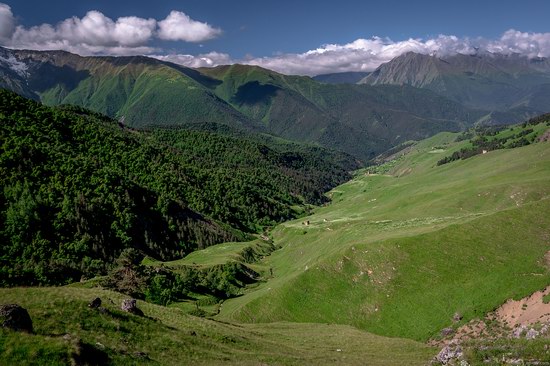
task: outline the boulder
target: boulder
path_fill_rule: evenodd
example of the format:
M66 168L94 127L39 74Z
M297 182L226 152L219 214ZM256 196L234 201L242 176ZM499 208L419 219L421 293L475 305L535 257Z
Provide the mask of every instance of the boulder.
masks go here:
M521 325L513 329L511 336L514 338L521 338L522 335L527 331L527 327L525 325Z
M540 332L535 329L532 328L528 330L525 336L526 339L533 339L537 338L540 334Z
M453 341L450 343L441 350L435 358L436 361L444 365L446 365L456 360L460 360L463 356L463 350L460 344L455 341Z
M95 309L99 308L101 306L102 302L100 298L98 297L97 297L91 301L88 305L90 308Z
M32 321L26 309L16 304L6 304L4 305L0 305L0 322L2 323L2 327L5 327L17 331L21 331L32 332L33 328Z
M454 329L450 327L448 327L441 330L440 333L442 337L446 337L451 335L454 334Z
M124 299L122 303L121 308L122 310L136 315L142 316L145 314L136 306L137 300L133 299Z

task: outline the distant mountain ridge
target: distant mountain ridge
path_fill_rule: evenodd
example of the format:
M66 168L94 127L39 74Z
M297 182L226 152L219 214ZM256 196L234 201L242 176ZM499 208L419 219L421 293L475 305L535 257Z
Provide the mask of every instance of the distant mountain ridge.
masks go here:
M325 83L334 84L355 84L362 80L370 74L370 72L341 72L339 73L333 73L317 75L313 77L314 80Z
M284 75L255 66L241 65L221 66L214 68L193 69L143 56L119 57L84 57L61 51L39 51L11 50L1 48L0 53L0 86L49 105L70 104L82 106L118 119L123 117L126 124L134 127L157 126L179 126L200 123L222 123L240 129L266 133L296 141L312 143L350 153L364 161L393 146L407 140L424 138L444 130L457 131L474 123L486 113L468 108L440 96L429 90L397 86L378 86L320 83L308 77Z
M520 55L502 55L483 52L473 55L432 56L408 52L381 66L355 84L342 82L360 77L361 73L330 74L313 79L309 77L285 75L256 66L238 64L208 68L193 69L143 56L115 57L84 57L62 51L31 51L0 48L0 86L49 105L76 104L119 119L123 117L126 124L134 127L157 126L179 126L200 123L220 123L240 129L270 134L294 141L312 143L349 153L365 161L394 146L408 140L419 140L441 131L456 131L477 123L489 124L510 123L550 111L550 61L544 58L530 59Z
M530 58L517 54L506 55L486 52L481 52L471 55L457 54L440 57L408 52L380 66L373 72L359 82L360 84L377 85L410 85L415 87L428 89L471 108L478 108L497 112L500 118L493 118L493 122L515 122L527 117L548 111L550 107L550 60L546 58ZM490 123L491 116L490 114L485 120ZM506 117L512 121L505 121Z

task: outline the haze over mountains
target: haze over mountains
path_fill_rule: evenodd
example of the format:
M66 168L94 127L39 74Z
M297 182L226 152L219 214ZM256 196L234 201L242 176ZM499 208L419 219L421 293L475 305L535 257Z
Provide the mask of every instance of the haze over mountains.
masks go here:
M121 57L84 57L61 51L26 51L1 48L0 53L0 86L49 105L76 104L124 120L127 125L136 127L153 126L176 126L184 124L211 122L271 134L295 141L310 142L341 150L364 160L407 140L424 138L441 131L456 131L477 123L511 123L547 111L550 99L550 63L545 58L531 59L517 55L506 56L486 53L475 55L458 55L441 58L411 53L405 54L380 67L354 85L331 82L354 80L365 74L347 73L315 78L285 75L255 66L237 65L193 69L143 56Z

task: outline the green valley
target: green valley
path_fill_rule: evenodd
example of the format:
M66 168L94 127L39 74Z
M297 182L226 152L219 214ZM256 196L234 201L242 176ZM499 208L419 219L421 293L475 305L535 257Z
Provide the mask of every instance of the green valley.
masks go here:
M119 139L126 147L136 144L157 162L152 176L173 175L185 166L187 178L222 175L221 184L235 174L241 182L253 177L264 180L251 185L268 190L230 210L215 210L215 188L203 177L200 192L169 199L196 212L192 217L236 235L262 234L250 241L220 240L195 245L184 257L173 254L166 258L152 246L145 250L135 237L114 247L106 243L103 248L117 254L123 248L137 248L147 255L142 262L123 266L118 273L147 273L145 289L138 304L145 317L121 312L119 305L128 295L106 289L105 276L62 287L19 287L0 289L1 302L22 304L33 318L34 333L21 336L5 329L0 334L1 362L25 364L30 355L44 364L63 364L96 358L112 364L172 364L175 360L197 364L332 364L421 365L430 362L446 339L441 330L450 329L458 334L469 322L482 320L509 299L520 299L549 286L550 146L547 142L550 120L547 115L505 128L476 128L460 133L443 132L422 141L410 141L377 158L378 164L357 169L349 182L345 172L358 167L348 155L256 134L205 124L189 129L155 129L140 131L126 128L109 119L75 107L51 109L4 92L3 129L13 140L3 149L4 177L19 177L25 166L57 145L54 134L79 132L87 136L98 129L111 147ZM547 334L524 347L525 340L501 338L490 353L484 340L465 342L462 360L473 365L495 362L509 352L524 358L547 361ZM27 198L32 187L49 187L36 177L56 177L54 172L26 175L21 196L4 196L6 229L1 234L15 244L14 218L26 212L29 220L44 220L34 208L51 201ZM169 193L159 182L132 175L132 165L119 165L128 157L115 155L117 163L99 162L152 196ZM497 148L438 164L441 160L480 145L480 140ZM47 249L45 231L35 231L27 243ZM227 204L229 192L237 200L250 194L221 188L226 193L217 205ZM12 266L13 243L2 255L4 270ZM24 251L18 265L41 263ZM47 134L24 130L32 118ZM102 311L86 306L95 296L102 298ZM173 182L187 191L195 189L191 179L187 184ZM45 159L61 159L65 147ZM59 259L75 246L71 245L54 255ZM167 159L173 163L168 173L160 162ZM139 198L123 212L139 208ZM269 165L265 170L253 162L260 160ZM171 210L158 216L170 221ZM259 204L258 210L246 210L250 204ZM6 192L18 192L14 182ZM79 162L91 158L80 152ZM279 206L284 215L269 210ZM272 229L262 233L258 230L273 225ZM320 192L330 189L324 199ZM260 198L269 197L264 206ZM288 197L281 193L296 191Z

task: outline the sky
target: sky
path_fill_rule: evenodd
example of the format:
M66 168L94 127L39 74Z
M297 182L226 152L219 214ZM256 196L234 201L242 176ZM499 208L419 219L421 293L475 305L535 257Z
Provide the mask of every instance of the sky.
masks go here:
M223 1L201 0L137 0L131 1L117 0L84 1L72 0L0 0L0 44L6 47L47 50L62 49L83 55L123 55L142 54L193 67L233 63L255 64L284 73L308 75L347 71L371 71L382 63L409 51L430 54L474 53L479 49L503 53L520 53L530 57L550 57L550 1L546 0L481 0L349 1L227 0Z

